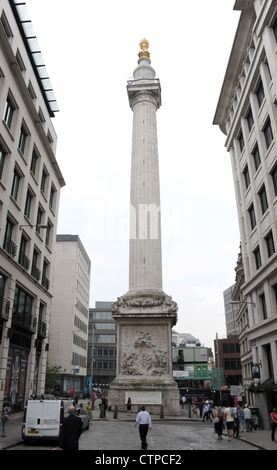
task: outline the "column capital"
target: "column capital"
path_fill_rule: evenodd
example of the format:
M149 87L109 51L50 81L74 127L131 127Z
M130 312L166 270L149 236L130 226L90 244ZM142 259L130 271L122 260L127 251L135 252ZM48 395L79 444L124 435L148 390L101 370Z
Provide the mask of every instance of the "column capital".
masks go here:
M150 101L155 105L158 110L161 105L161 89L159 81L156 79L154 83L147 83L139 84L134 81L128 80L127 90L128 94L129 102L131 109L139 102L146 101Z

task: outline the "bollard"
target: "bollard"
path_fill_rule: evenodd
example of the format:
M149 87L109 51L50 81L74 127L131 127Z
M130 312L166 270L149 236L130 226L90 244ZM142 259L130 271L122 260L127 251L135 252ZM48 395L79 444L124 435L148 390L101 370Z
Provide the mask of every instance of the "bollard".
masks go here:
M161 405L160 410L160 418L164 418L164 412L163 405Z
M116 405L114 411L114 413L113 418L116 419L118 418L118 405Z

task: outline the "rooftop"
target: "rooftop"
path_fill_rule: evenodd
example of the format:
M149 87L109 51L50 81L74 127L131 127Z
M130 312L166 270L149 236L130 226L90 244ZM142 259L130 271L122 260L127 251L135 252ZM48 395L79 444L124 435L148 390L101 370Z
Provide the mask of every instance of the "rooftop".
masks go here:
M58 104L50 80L40 48L25 2L17 0L9 0L13 12L16 20L25 45L27 51L41 90L42 94L51 117L54 117L54 113L59 111Z

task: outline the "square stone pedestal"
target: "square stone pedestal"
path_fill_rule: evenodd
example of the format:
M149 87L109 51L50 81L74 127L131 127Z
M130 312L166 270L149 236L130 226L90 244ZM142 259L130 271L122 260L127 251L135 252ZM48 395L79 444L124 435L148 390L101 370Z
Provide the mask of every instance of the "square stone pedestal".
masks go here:
M179 396L178 387L172 376L172 327L176 322L176 303L164 294L153 296L129 296L121 297L113 306L113 316L117 322L117 373L116 378L111 384L109 390L109 403L113 410L117 404L119 411L126 411L126 403L130 396L134 411L137 406L145 405L147 410L153 413L160 414L162 406L163 415L180 415Z

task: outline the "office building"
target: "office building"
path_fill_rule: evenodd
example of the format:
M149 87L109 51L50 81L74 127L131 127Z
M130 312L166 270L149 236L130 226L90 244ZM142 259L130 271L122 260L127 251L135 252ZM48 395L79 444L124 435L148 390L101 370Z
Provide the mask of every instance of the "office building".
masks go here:
M95 308L89 308L89 326L88 349L87 374L90 382L91 375L93 386L103 389L106 389L116 375L117 325L112 315L112 302L102 301L96 301Z
M65 183L56 159L57 136L52 121L58 107L45 65L25 3L14 0L1 0L0 21L0 215L0 402L0 409L4 400L8 400L14 409L23 409L24 401L32 394L40 394L44 392L52 293L53 260L60 192Z
M260 409L264 426L269 427L269 412L277 402L277 231L276 205L277 201L277 12L276 0L236 0L234 9L241 11L238 25L215 115L214 122L226 136L226 149L230 153L234 182L241 242L241 262L237 275L236 284L240 284L234 299L240 302L238 320L243 382L246 389L246 400ZM240 281L240 275L244 276L244 283Z
M89 309L90 279L91 262L81 241L78 235L57 235L56 239L55 254L55 262L53 284L53 292L52 309L50 326L48 362L50 366L57 366L61 368L61 373L60 382L58 390L63 394L70 394L76 396L82 396L86 384L87 362L88 325Z

